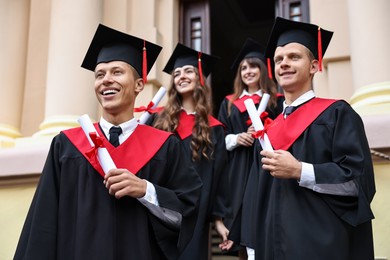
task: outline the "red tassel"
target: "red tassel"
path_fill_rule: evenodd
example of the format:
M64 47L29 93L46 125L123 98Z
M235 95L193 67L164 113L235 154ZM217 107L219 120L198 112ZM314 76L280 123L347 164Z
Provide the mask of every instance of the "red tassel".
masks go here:
M270 79L274 78L272 76L271 62L270 58L267 58L267 66L269 80Z
M201 57L202 53L200 52L198 52L198 67L200 82L201 85L204 86L203 72L202 70Z
M321 29L322 28L318 27L318 55L319 67L319 71L322 71L322 44Z
M142 77L145 85L147 82L147 60L146 43L144 39L143 55L142 68Z

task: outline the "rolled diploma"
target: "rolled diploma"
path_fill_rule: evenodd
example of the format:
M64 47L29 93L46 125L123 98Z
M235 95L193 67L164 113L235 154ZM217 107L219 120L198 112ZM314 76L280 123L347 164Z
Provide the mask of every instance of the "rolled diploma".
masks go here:
M261 115L266 109L268 102L270 98L270 95L268 93L264 93L262 96L259 106L257 110L259 115Z
M115 169L117 168L108 151L105 147L99 147L98 150L98 160L105 174L111 169ZM88 115L84 113L78 120L78 121L82 128L92 148L93 147L95 146L88 133L95 132L97 136L99 136Z
M162 86L161 86L157 93L155 95L152 100L153 104L152 109L155 109L165 94L166 93L166 89ZM145 122L149 119L150 115L150 113L146 111L141 115L141 116L139 120L140 125L141 124L145 124Z
M244 101L245 105L254 127L255 131L259 131L264 129L264 127L262 123L257 110L252 99L248 99ZM259 140L263 150L273 151L273 148L271 144L267 134L265 132L263 138L259 137Z

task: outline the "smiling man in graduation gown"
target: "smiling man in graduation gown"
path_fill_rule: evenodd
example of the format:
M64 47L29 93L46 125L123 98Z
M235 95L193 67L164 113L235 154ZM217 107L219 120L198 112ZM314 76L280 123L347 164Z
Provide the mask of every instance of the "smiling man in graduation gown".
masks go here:
M268 260L273 259L286 259L290 260L313 259L363 260L374 259L372 230L371 221L374 215L369 207L375 192L375 187L372 160L362 120L346 101L317 98L313 91L312 80L315 73L321 69L321 61L333 33L315 25L291 21L277 17L267 47L267 54L275 63L274 73L279 85L283 88L285 97L284 113L278 116L266 131L275 150L257 152L251 174L257 177L257 193L246 197L244 202L256 207L256 223L253 223L253 229L256 234L255 258ZM261 150L257 144L257 151Z
M176 259L179 253L190 239L195 223L199 193L202 183L180 143L172 134L139 124L133 114L135 98L144 86L147 74L153 65L162 47L102 25L99 25L81 67L95 72L95 93L102 108L102 117L95 127L100 138L94 138L96 147L106 147L117 167L105 174L96 157L96 150L92 149L82 128L70 129L62 132L54 138L15 253L15 259L146 259ZM109 130L116 126L117 131Z

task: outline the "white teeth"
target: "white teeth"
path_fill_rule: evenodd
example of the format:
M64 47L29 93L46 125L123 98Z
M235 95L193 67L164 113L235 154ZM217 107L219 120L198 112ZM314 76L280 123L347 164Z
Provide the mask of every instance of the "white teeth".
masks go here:
M178 85L180 86L185 86L189 84L187 82L183 82Z
M106 95L115 94L119 92L116 90L110 89L112 90L107 90L103 91L103 93L101 94Z

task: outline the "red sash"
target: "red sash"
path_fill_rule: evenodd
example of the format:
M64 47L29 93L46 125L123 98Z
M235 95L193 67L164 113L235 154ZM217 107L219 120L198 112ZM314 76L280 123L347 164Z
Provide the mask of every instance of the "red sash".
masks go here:
M244 103L244 101L251 98L253 101L255 105L260 103L261 98L259 95L255 94L256 95L248 96L250 95L245 95L241 98L236 99L233 103L239 110L241 113L246 111L246 107ZM233 95L229 95L225 97L230 101L232 100Z
M183 140L192 134L192 130L195 123L195 115L191 114L189 115L184 111L182 111L179 117L179 124L176 130L177 133L182 140ZM220 125L224 125L216 119L210 115L208 116L209 122L209 126L212 127Z
M113 160L118 168L126 168L135 175L157 152L162 146L171 134L145 125L138 125L128 139L117 147L114 147L104 136L97 123L94 123L95 128L102 140L102 145L106 147ZM70 129L62 131L91 164L98 173L103 176L105 175L103 170L99 163L95 153L91 153L91 146L81 127Z
M314 98L301 106L285 119L283 113L280 114L267 129L267 134L274 149L279 150L288 150L295 141L306 129L320 114L332 104L338 100L331 99Z

